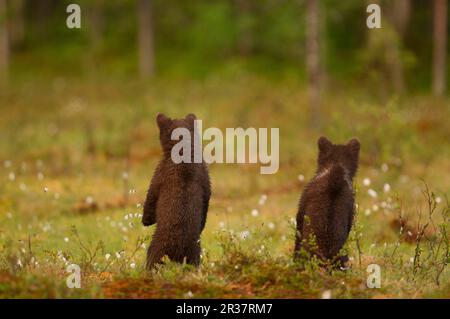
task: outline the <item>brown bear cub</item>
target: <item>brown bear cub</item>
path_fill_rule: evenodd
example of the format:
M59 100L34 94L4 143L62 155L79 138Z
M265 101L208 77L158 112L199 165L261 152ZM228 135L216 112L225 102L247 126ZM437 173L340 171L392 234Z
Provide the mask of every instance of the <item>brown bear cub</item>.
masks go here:
M195 115L189 114L183 119L171 119L162 114L158 114L157 121L160 132L160 141L163 152L163 156L155 171L149 188L144 206L142 221L143 225L148 226L156 223L156 229L147 253L147 269L151 269L155 264L160 263L162 258L166 256L171 260L177 262L184 262L197 266L199 265L201 249L200 244L200 235L205 225L211 192L209 176L206 165L203 161L194 164L194 138L199 138L198 133L194 131ZM189 130L191 137L191 150L192 158L191 163L182 162L177 164L172 161L171 154L172 149L179 141L171 139L172 133L177 128L185 128Z
M360 145L358 139L352 139L345 145L334 145L326 137L320 137L318 141L319 154L318 159L318 168L315 176L306 186L300 200L297 216L297 227L295 249L295 258L299 257L302 249L310 254L317 256L321 261L331 261L335 266L344 267L348 260L348 256L339 256L339 253L347 239L352 225L354 213L354 190L351 182L357 171Z

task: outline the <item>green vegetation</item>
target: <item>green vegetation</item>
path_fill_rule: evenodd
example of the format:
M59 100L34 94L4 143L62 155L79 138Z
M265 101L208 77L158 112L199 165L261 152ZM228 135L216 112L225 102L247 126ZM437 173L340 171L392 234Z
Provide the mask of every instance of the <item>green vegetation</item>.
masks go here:
M274 81L243 74L233 77L210 77L202 81L159 80L149 83L107 80L101 82L53 80L19 84L2 97L0 156L0 297L298 297L315 298L330 295L334 298L450 297L449 246L449 146L448 100L435 100L425 97L391 99L385 102L366 97L359 92L333 92L324 97L324 134L337 142L356 135L362 143L360 167L355 183L357 190L358 216L347 248L352 259L351 269L344 272L323 270L311 261L304 269L292 261L294 234L293 220L302 188L315 171L317 131L309 126L305 92L297 81ZM213 192L206 228L202 235L203 259L199 270L169 263L150 276L143 271L145 255L153 228L145 229L140 224L141 203L160 152L155 116L160 110L177 118L193 111L203 120L205 127L280 127L280 171L274 175L259 175L259 165L213 164L210 168ZM66 288L66 264L75 263L82 267L82 289ZM380 289L368 289L366 266L372 263L381 265L382 279ZM432 222L421 232L432 212ZM259 203L262 194L268 195L264 204Z

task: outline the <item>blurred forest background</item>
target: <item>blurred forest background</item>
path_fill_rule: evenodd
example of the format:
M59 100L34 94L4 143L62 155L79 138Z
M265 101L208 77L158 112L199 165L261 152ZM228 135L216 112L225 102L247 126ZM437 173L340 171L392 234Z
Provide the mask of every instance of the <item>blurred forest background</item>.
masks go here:
M379 93L433 92L441 96L448 85L445 78L449 70L447 45L449 25L446 21L449 10L446 0L425 1L421 0L372 1L356 0L339 1L329 0L229 0L207 1L152 0L78 1L82 15L81 29L66 28L66 6L74 1L56 0L0 0L0 71L2 78L9 77L12 83L38 76L81 77L102 76L123 78L165 76L201 78L213 74L228 74L236 71L257 73L265 76L298 78L306 81L310 77L318 77L323 88L344 88L363 85ZM369 3L381 4L382 29L368 29L366 8ZM317 56L317 62L313 59L307 63L309 56Z

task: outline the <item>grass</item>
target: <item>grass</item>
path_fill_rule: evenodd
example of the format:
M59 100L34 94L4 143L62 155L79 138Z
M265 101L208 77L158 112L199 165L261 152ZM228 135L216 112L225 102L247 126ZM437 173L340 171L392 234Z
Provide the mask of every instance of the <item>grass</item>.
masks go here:
M158 298L186 297L275 298L446 298L450 298L449 245L448 233L449 213L448 195L450 188L449 101L420 96L380 99L358 92L334 92L324 97L322 133L308 125L307 94L295 80L276 83L246 75L230 79L209 78L203 81L163 80L153 83L80 81L59 79L13 85L8 92L0 92L0 124L2 128L0 146L0 297L7 298ZM154 228L144 228L140 223L141 205L160 152L155 115L161 111L172 117L180 117L194 111L206 127L280 127L280 171L274 175L259 175L259 165L213 164L210 168L213 190L206 227L202 235L202 266L197 268L169 263L149 275L143 269L146 251ZM358 137L362 143L360 166L355 182L358 214L346 248L351 256L351 268L346 271L332 271L319 267L316 262L308 262L305 267L292 261L296 209L302 188L315 171L316 143L320 132L336 142L345 142L353 136ZM82 271L82 289L70 289L66 287L67 264L79 264ZM381 289L367 289L367 266L374 263L381 266ZM259 201L264 194L267 201Z

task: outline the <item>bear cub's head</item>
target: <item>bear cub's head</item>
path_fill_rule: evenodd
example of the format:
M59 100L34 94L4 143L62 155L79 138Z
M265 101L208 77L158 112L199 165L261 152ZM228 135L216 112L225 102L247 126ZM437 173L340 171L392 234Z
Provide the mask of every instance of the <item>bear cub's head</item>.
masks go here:
M189 114L183 119L172 119L168 117L161 113L158 113L156 120L157 124L160 130L160 142L163 150L165 154L170 154L173 147L175 145L180 141L176 135L174 140L172 140L172 133L175 129L180 128L185 128L189 130L191 134L191 145L193 145L194 137L194 121L198 118L193 114Z
M319 137L318 144L319 151L318 160L318 171L328 168L332 165L339 164L346 169L349 173L352 179L356 173L358 166L359 152L360 148L360 144L358 140L354 138L344 145L334 144L329 140L325 137Z

